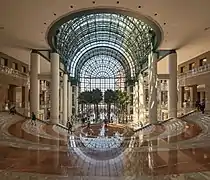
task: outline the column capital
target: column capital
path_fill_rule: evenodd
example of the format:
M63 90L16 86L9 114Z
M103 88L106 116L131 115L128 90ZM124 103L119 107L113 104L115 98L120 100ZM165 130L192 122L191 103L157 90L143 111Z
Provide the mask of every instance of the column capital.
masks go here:
M170 50L168 55L177 53L176 50Z
M38 51L34 49L32 49L31 53L35 53L38 54Z
M56 50L54 49L52 49L48 52L53 53L57 53L58 54Z

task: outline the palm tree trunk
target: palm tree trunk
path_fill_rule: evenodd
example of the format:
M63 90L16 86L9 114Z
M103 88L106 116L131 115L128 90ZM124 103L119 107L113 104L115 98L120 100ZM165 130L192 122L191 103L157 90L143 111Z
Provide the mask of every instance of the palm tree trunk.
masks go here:
M99 119L99 111L98 104L96 104L96 109L97 119Z
M92 104L94 105L94 108L95 118L97 121L97 113L96 108L96 104Z
M110 123L110 115L111 111L110 113L111 109L111 104L109 102L107 105L107 108L108 120Z
M83 114L84 109L84 105L85 104L81 103L81 110Z

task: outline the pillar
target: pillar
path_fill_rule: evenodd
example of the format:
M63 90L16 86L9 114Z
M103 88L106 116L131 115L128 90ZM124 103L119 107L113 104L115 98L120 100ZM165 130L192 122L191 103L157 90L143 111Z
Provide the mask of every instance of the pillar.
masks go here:
M195 107L195 106L197 99L197 85L194 85L190 87L190 107Z
M149 108L148 106L149 112L149 120L151 124L153 124L157 123L157 54L155 53L151 53L148 58L149 60L149 64L148 64L150 72L149 73Z
M206 111L210 111L210 86L207 84L205 84L205 98L202 99L205 99L205 109Z
M79 89L77 85L75 87L74 97L75 107L75 115L78 115L78 97Z
M60 115L59 113L60 117L60 120L63 120L63 87L60 87L59 92L59 97L60 99L59 103L60 107L59 105L60 109Z
M66 74L64 74L63 79L63 125L66 125L67 123L68 117L67 112L68 114L67 109L68 103L67 105L68 99L66 98L68 98L67 94L68 80L68 75Z
M139 112L138 104L138 99L139 101L138 97L139 99L138 92L138 82L135 82L133 89L133 120L134 122L138 122L138 110Z
M29 109L28 105L29 99L28 100L29 95L29 91L28 86L23 86L22 89L22 107L25 109L24 114L26 116L31 116L27 113L29 113L28 109L29 111L28 107Z
M169 64L168 69L169 67L169 79L168 90L169 88L168 95L169 93L168 100L168 110L169 118L176 118L177 116L177 84L177 54L175 53L173 53L169 55L168 64Z
M40 72L40 55L32 52L31 55L31 59L30 66L31 64L30 77L30 112L34 112L38 118L39 113L40 103L40 80L38 79L38 75Z
M180 88L179 94L180 98L179 102L180 100L180 108L183 108L184 107L183 104L185 100L184 96L185 92L185 88L186 87L182 86Z
M200 94L200 103L204 98L205 100L205 91L201 91Z
M72 89L71 82L68 82L68 117L71 118L72 114Z
M57 124L59 121L59 89L60 85L59 78L59 63L60 63L59 59L59 55L56 53L51 53L51 98L50 96L51 102L51 113L50 111L51 116L50 116L52 124Z
M131 105L132 104L128 103L127 108L127 117L129 121L130 119L130 111ZM131 100L131 96L130 85L127 85L127 90L126 88L127 92L128 97L129 95L129 100Z
M144 79L142 75L140 73L139 80L139 121L143 123L144 125L145 121L144 123L145 119L145 99L144 84Z

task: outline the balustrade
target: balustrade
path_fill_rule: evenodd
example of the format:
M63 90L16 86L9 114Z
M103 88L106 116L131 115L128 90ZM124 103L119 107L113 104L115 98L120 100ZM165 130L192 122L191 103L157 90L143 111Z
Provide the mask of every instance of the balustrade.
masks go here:
M26 73L21 72L12 68L10 68L6 66L0 65L0 72L5 74L10 75L14 77L26 79L28 78L28 74Z
M206 64L206 65L198 67L199 68L194 68L194 69L187 71L189 72L182 73L178 75L179 79L187 78L190 77L198 75L202 73L204 73L210 71L210 64Z

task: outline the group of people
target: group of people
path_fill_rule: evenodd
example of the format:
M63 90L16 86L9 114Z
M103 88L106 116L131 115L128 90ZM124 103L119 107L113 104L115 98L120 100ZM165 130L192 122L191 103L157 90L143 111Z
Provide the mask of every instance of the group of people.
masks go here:
M204 115L205 107L205 102L204 98L201 102L198 100L197 100L195 105L198 111L201 111Z

